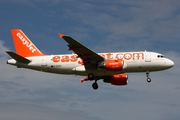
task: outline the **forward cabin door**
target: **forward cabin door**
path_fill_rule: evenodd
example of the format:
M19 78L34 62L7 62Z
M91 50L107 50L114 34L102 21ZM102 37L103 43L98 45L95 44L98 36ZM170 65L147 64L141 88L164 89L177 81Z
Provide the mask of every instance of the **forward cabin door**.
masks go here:
M145 62L151 62L151 52L149 52L145 51Z

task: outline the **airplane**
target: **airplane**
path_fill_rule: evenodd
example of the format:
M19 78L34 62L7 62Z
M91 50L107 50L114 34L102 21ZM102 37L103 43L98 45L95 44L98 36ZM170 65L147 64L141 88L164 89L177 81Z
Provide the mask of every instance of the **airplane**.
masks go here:
M63 34L59 33L59 37L64 39L68 44L69 50L71 50L75 53L71 54L53 55L47 55L41 52L23 32L22 30L18 29L12 29L11 31L14 44L16 52L8 51L5 52L13 58L9 60L6 63L15 66L18 68L25 68L45 72L59 74L73 75L87 76L83 79L80 79L81 82L90 81L94 81L92 88L96 91L98 87L97 81L102 79L104 83L109 83L113 85L119 86L128 85L128 77L127 73L138 72L146 72L147 82L151 82L150 72L159 71L163 70L168 69L174 66L174 62L163 55L159 53L153 52L144 51L124 52L115 52L101 53L97 53L86 47L71 37Z

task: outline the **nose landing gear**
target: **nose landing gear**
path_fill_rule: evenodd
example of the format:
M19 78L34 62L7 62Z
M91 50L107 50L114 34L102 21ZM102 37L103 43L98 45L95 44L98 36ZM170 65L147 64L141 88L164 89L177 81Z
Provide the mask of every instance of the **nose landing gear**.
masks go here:
M150 83L151 82L151 78L147 78L147 82Z
M146 73L147 78L147 82L150 83L151 81L151 77L150 79L149 75L150 77L149 72L148 70Z

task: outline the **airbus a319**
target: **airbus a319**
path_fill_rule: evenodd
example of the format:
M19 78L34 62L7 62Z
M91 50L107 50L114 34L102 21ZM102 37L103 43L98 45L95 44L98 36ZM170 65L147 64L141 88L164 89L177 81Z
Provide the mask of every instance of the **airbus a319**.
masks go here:
M163 55L159 53L153 52L144 51L124 52L115 52L101 53L97 53L86 47L71 37L64 35L59 33L59 37L64 39L68 44L69 50L73 50L75 54L51 55L47 55L41 52L23 32L19 29L12 29L11 31L14 44L16 52L5 51L13 58L7 61L7 65L8 64L16 66L19 68L25 68L45 72L60 74L66 74L70 75L73 74L83 76L87 76L83 79L80 78L81 82L88 81L94 81L92 88L96 90L98 87L97 81L102 80L106 83L110 83L118 86L127 85L128 81L128 77L127 73L134 72L145 72L147 77L147 82L151 82L151 79L149 75L150 72L159 71L163 70L168 69L174 66L174 62Z

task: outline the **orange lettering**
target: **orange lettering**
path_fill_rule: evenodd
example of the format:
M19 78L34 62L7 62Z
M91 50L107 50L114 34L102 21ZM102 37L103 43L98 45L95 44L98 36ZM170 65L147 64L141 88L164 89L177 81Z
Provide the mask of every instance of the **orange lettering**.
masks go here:
M78 64L84 65L83 64L83 60L81 58L78 62Z
M144 60L144 53L138 52L140 53L136 52L138 53L121 53L115 54L109 53L105 54L101 54L99 55L103 57L103 58L107 57L107 59L111 59L113 58L117 59L132 60ZM64 56L54 56L52 57L52 61L56 63L61 61L62 62L79 62L77 63L82 65L84 64L82 59L80 57L79 59L77 55L72 55L70 56L66 55ZM115 57L112 56L114 55Z
M100 54L100 57L101 55L104 59L105 57L105 55L104 54Z
M72 55L71 58L71 62L76 62L78 58L77 59L77 55Z
M118 54L117 53L115 58L118 59L123 59L123 54L121 53Z
M144 53L133 53L133 60L139 60L141 56L142 61L144 58Z
M52 59L52 61L56 63L60 61L60 56L54 56Z
M112 57L110 56L114 54L111 53L107 53L106 55L108 60L109 59Z
M61 62L69 62L69 56L62 56Z
M126 60L130 60L132 58L132 54L128 53L124 54L123 58Z

